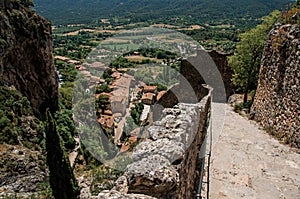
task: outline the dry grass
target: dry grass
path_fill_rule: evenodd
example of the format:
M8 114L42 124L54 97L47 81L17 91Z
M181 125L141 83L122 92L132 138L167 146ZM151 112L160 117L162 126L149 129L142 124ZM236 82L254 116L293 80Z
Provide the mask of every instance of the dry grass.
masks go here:
M142 56L138 55L139 56L126 56L125 58L131 61L138 61L147 60L147 59L155 61L160 63L164 61L162 59L152 58Z
M112 38L114 37L110 38L109 38L106 40L104 41L106 42L121 43L127 43L131 41L131 40L122 39L118 38Z
M101 22L104 23L110 24L109 19L101 19Z
M180 27L172 25L166 24L154 24L150 26L154 27L165 28L175 29Z
M198 30L204 28L202 26L198 25L191 25L190 27L186 28L181 28L177 30Z
M78 35L80 31L92 32L101 33L119 33L124 31L126 30L105 30L101 29L97 30L91 29L79 29L81 30L74 31L67 33L61 35L64 36L73 36Z
M103 30L96 30L97 33L118 33L126 31L124 30L105 30L101 29Z

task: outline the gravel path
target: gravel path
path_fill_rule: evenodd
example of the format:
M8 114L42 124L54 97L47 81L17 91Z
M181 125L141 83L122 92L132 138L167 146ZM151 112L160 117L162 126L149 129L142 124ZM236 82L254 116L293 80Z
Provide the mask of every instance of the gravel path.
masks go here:
M212 151L210 175L210 199L220 199L224 198L233 199L245 198L250 199L254 198L261 199L300 199L300 154L296 153L293 149L280 143L269 135L264 131L260 129L259 125L252 121L250 121L234 112L230 106L226 104L226 116L223 130L214 146Z

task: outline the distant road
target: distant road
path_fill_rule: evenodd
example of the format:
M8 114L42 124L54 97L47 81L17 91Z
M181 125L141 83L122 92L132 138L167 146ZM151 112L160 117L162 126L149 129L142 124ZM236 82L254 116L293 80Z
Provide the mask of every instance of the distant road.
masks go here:
M70 153L68 157L69 157L70 166L73 168L75 161L78 155L78 150L80 149L81 145L80 146L80 141L79 137L74 137L74 142L75 140L76 145L75 149Z

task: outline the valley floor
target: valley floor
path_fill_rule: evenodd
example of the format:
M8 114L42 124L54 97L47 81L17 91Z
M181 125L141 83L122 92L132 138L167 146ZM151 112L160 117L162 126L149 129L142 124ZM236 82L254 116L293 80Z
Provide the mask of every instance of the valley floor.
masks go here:
M210 199L223 199L221 198L235 199L243 198L250 199L259 198L270 199L293 199L300 198L300 154L296 153L294 149L280 143L265 132L261 128L258 124L245 118L234 112L230 105L226 105L226 115L223 130L213 147L211 160L210 175Z

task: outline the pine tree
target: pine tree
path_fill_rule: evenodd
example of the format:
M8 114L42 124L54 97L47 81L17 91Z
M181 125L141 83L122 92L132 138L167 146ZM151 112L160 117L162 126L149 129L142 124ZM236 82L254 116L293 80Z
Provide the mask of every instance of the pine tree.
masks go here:
M50 183L52 190L53 196L58 199L74 199L78 198L80 191L77 182L75 178L67 156L65 152L65 149L62 143L62 140L58 133L56 129L56 123L51 114L48 110L46 114L46 119L47 123L46 126L46 142L47 158L47 162L50 172Z
M34 5L33 0L21 0L21 4L26 7L34 7Z

